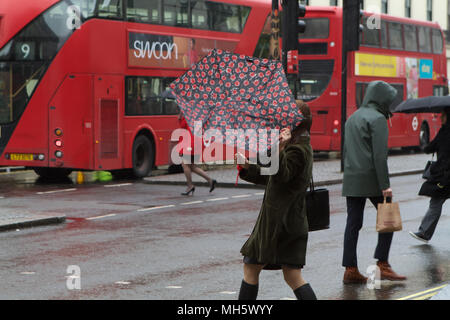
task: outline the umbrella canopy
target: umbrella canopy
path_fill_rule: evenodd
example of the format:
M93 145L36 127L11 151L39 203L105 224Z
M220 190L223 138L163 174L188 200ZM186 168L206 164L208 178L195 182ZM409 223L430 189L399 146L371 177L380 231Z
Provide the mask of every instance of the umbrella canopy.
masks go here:
M173 82L170 86L178 104L193 132L195 122L201 122L203 131L211 130L219 131L224 137L234 130L254 130L261 134L258 139L266 139L265 144L268 148L277 141L271 141L270 129L280 130L288 127L293 129L301 123L303 117L297 106L287 81L281 62L244 56L218 50L214 50L201 60L182 76ZM259 152L264 151L265 147L258 144L253 137L245 140L245 149Z
M439 113L446 108L450 108L450 96L430 96L425 98L413 99L409 99L403 102L397 106L394 112L399 113Z

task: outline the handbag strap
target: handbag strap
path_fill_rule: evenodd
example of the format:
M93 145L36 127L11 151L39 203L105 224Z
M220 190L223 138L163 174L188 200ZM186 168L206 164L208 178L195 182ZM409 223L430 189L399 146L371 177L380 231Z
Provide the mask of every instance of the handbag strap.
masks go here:
M311 176L310 189L313 193L315 189L314 183L313 176Z

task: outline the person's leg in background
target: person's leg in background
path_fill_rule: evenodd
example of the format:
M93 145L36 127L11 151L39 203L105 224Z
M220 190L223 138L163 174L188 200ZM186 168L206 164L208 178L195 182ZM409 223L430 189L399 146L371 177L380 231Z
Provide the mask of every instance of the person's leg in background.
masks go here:
M436 228L442 213L442 208L447 198L431 198L428 211L424 217L419 228L419 235L421 235L423 239L427 240L427 241L431 240Z
M378 241L374 256L374 258L378 260L376 265L380 268L381 280L402 281L408 279L404 276L399 275L393 271L389 262L389 254L393 238L394 233L378 233ZM377 210L379 204L384 202L384 197L375 197L370 199L372 203Z
M366 198L362 197L347 197L347 220L344 238L343 263L342 265L346 268L343 281L345 284L358 283L366 283L368 279L359 273L357 259L357 245L360 231L363 225L363 218Z

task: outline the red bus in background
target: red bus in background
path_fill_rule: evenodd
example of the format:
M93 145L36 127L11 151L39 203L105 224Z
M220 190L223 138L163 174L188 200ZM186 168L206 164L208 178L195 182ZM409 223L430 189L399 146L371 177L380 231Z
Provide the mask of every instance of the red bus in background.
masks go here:
M0 166L22 166L34 169L41 177L67 176L73 170L108 170L114 173L131 172L137 177L147 176L153 167L169 164L171 132L178 127L177 117L179 110L174 100L164 94L168 85L214 48L226 50L251 56L270 41L265 34L258 39L267 23L271 8L271 0L204 0L192 1L132 0L22 0L19 7L16 0L1 0L0 5Z
M448 94L446 54L443 34L438 24L384 15L374 16L366 12L363 19L364 25L360 50L349 54L346 68L348 72L347 115L350 116L361 105L368 83L374 80L382 80L388 82L398 90L397 100L390 108L394 109L403 99ZM312 147L318 151L340 151L341 129L341 84L342 56L342 8L332 7L307 7L306 22L306 32L301 35L299 52L300 89L297 93L297 98L307 101L313 111L314 121L312 129ZM389 125L389 148L424 146L435 136L441 124L436 115L426 114L395 114Z

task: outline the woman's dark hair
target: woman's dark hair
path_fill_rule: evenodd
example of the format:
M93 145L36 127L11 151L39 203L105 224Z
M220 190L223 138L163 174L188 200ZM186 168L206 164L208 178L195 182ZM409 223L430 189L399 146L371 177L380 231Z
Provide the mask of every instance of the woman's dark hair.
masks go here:
M296 127L292 132L292 136L291 143L295 144L296 143L298 142L298 138L302 135L307 132L310 133L313 121L311 111L308 105L304 101L300 100L296 100L296 103L299 110L302 114L304 118L299 126Z
M294 133L295 131L299 131L303 132L306 131L310 133L313 121L311 111L308 105L308 104L301 100L296 100L296 103L299 110L302 114L304 118L299 126L298 126L294 129Z

